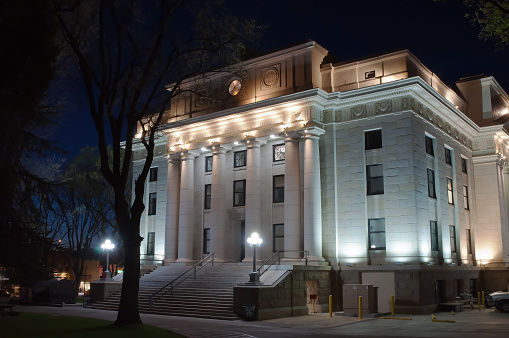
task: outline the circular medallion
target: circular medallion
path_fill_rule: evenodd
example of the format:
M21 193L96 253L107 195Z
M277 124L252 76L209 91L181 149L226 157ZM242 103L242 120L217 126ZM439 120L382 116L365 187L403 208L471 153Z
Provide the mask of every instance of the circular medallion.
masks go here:
M230 83L229 87L229 91L230 95L235 96L240 92L242 85L241 87L241 82L238 80L234 80Z

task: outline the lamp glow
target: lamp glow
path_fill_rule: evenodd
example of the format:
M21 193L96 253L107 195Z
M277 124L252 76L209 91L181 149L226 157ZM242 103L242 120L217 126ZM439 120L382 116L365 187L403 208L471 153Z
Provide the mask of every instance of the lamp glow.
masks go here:
M111 273L109 270L109 252L113 250L115 246L108 238L101 246L101 247L107 254L107 261L105 274L105 278L106 280L111 279Z
M256 269L256 247L261 245L263 241L259 236L257 232L254 232L250 235L252 236L247 239L248 244L252 247L253 247L253 272L249 274L250 276L250 280L248 284L262 284L259 280L260 277Z

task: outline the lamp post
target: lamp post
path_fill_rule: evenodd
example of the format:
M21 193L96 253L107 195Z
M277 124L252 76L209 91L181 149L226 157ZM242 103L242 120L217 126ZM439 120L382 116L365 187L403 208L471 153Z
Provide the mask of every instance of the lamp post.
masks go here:
M250 279L249 284L261 284L259 278L260 277L256 269L256 246L260 247L262 240L256 232L251 233L251 237L247 239L247 241L252 248L253 246L253 271L250 275Z
M111 273L109 270L109 252L114 249L114 245L108 238L101 246L102 250L107 252L107 261L105 274L105 278L106 280L111 279Z

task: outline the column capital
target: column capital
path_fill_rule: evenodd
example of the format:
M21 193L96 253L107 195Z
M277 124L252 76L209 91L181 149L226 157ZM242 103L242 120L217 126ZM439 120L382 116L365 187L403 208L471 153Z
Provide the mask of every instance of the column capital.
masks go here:
M294 131L286 131L280 134L283 138L285 143L289 142L298 143L301 137L302 137L297 131L293 130Z
M313 126L311 127L303 128L298 130L298 133L305 139L313 138L316 139L321 135L325 133L325 130L315 126Z
M263 145L266 144L266 141L255 138L248 138L250 139L246 139L245 143L248 150L249 149L255 148L259 148Z
M199 156L199 152L194 150L187 150L179 153L182 161L194 160L195 158L195 157Z

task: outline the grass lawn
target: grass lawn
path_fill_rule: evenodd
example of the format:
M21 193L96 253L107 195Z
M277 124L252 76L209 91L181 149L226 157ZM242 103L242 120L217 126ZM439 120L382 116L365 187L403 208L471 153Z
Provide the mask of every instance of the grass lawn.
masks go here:
M96 338L102 337L113 338L148 337L152 338L165 337L183 337L179 335L150 325L137 325L122 327L114 327L112 321L81 317L66 316L32 313L22 313L17 317L6 316L3 320L0 316L0 337L4 338L11 337L60 337L73 338L77 337Z

